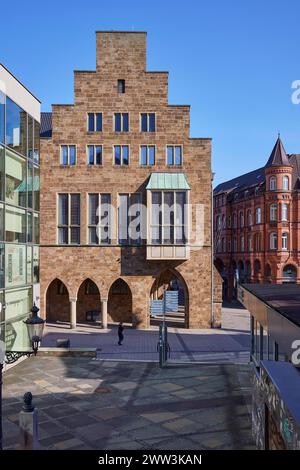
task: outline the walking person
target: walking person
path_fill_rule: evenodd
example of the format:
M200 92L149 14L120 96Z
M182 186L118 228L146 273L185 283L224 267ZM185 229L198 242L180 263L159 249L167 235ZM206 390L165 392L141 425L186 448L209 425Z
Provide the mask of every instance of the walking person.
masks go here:
M122 345L123 339L124 341L124 336L123 331L124 329L123 324L124 323L120 322L118 328L118 339L119 337L118 345Z

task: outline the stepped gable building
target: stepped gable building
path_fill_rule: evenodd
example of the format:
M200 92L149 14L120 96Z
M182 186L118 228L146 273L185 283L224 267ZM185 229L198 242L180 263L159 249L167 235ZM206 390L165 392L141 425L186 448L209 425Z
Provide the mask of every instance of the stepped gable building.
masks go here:
M223 295L230 299L234 293L234 279L236 272L241 282L270 283L296 283L300 281L300 233L299 229L300 211L300 155L287 155L279 136L272 152L265 166L219 185L214 189L214 246L215 264L223 279Z
M45 313L47 320L69 322L73 328L79 322L98 320L105 329L108 323L123 321L142 328L150 326L151 301L161 299L165 290L177 291L179 305L175 320L182 320L187 328L208 327L220 319L220 300L213 310L212 289L219 295L218 274L212 283L211 227L211 138L190 138L190 105L168 105L168 72L146 72L146 32L96 31L96 71L74 71L74 104L53 104L51 113L42 113L41 146L41 311ZM196 210L191 213L183 208L200 206L200 241L191 245L190 232L196 225ZM141 217L133 237L131 224Z

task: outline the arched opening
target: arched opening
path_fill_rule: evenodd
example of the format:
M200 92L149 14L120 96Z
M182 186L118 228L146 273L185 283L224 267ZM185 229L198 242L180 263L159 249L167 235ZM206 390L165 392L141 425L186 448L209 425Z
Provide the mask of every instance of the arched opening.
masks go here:
M283 270L283 283L296 283L297 281L297 268L293 265L286 265Z
M239 260L237 268L238 270L239 281L242 282L244 281L244 264L242 260Z
M121 321L127 323L132 323L133 319L132 310L132 294L129 286L123 279L119 278L112 284L109 291L108 300L108 321L117 322Z
M77 299L76 313L76 317L77 323L91 322L100 321L101 317L101 309L100 292L95 282L88 278L83 281L78 290Z
M182 276L176 271L166 269L168 270L162 272L155 280L151 288L150 297L151 300L162 300L166 291L174 292L174 296L169 296L170 300L166 303L166 310L165 315L166 321L169 325L182 326L188 326L188 291L187 286ZM151 316L151 324L157 324L157 321L161 321L162 316L159 311L157 315L152 309Z
M272 271L270 264L266 264L265 267L265 281L269 283L271 283Z
M70 305L69 294L68 290L66 286L60 279L57 278L52 281L48 287L46 294L46 318L47 322L70 322Z

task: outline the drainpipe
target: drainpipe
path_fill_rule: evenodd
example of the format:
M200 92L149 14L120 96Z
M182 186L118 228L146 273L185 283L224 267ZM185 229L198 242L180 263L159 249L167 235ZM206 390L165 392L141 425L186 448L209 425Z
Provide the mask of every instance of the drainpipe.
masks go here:
M211 326L213 329L215 325L214 306L214 240L213 236L214 224L214 216L213 195L213 182L215 174L212 171L211 176Z

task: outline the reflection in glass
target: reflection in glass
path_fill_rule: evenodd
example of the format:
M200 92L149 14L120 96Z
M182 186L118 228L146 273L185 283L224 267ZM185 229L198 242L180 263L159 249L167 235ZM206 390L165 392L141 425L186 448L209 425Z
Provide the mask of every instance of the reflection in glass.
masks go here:
M4 204L0 203L0 241L4 241Z
M19 156L8 150L6 152L6 202L15 205L26 207L26 160Z
M40 197L40 172L39 167L34 166L34 176L33 181L32 188L29 187L29 190L33 189L34 205L34 210L39 211Z
M40 276L39 275L39 248L38 246L34 246L33 249L33 283L39 283Z
M11 242L26 243L26 211L22 209L15 207L6 205L5 212L5 238L7 242Z
M32 243L33 239L33 216L32 212L27 212L27 241L28 243Z
M26 140L27 132L27 115L25 111L16 104L9 98L7 96L6 101L6 144L12 148L19 153L26 155L26 150L27 144Z
M34 122L34 144L33 146L34 150L33 155L33 159L35 163L39 163L40 147L40 124L35 119Z
M26 284L26 245L10 244L6 244L5 249L5 271L6 287L11 287Z
M32 250L33 250L32 246L27 246L27 271L26 269L27 275L27 282L28 284L32 283Z
M5 143L4 141L5 139L5 96L0 90L0 142Z
M32 117L30 116L28 116L28 138L27 136L28 140L27 154L28 158L33 159L33 123L34 121Z
M5 182L5 152L4 147L0 145L0 200L4 201Z
M4 252L5 254L4 245L5 244L0 244L0 287L4 287L4 275L5 259Z
M39 219L39 215L38 213L34 213L34 243L39 244L40 242L40 234Z

